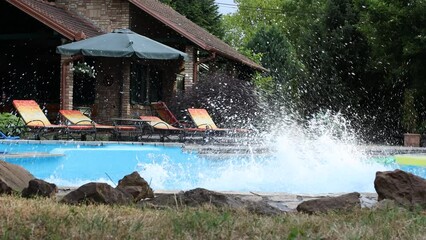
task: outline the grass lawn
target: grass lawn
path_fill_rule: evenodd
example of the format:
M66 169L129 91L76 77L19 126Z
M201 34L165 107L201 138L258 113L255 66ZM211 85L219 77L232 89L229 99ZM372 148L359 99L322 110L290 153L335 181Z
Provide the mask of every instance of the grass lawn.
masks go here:
M411 211L391 205L385 207L373 209L359 209L352 212L331 212L326 214L312 215L297 213L288 213L277 216L264 216L252 214L241 210L219 209L209 206L205 206L197 208L159 209L143 208L137 205L129 206L117 206L95 205L71 206L59 203L52 199L33 199L29 200L14 196L0 196L0 236L4 239L426 239L426 212L422 210L415 210Z

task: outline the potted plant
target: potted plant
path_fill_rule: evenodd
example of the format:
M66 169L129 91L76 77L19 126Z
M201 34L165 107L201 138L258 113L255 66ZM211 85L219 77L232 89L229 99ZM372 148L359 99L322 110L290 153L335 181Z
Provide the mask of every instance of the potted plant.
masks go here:
M401 123L406 132L404 135L404 146L420 147L421 135L418 131L418 116L417 111L415 107L415 89L406 89L404 93L404 100L402 108L402 119Z

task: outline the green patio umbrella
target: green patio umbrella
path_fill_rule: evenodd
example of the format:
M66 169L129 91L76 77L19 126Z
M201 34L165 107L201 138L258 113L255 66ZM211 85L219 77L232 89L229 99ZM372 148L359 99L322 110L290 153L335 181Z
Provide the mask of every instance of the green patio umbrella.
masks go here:
M110 33L105 34L87 39L63 45L57 47L57 53L65 55L78 55L104 57L131 57L135 56L142 59L169 60L183 58L187 61L187 54L178 50L141 35L133 32L127 29L118 29Z

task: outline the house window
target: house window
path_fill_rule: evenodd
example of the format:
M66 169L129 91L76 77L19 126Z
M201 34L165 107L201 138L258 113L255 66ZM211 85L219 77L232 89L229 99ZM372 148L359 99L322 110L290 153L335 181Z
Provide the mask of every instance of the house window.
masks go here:
M130 89L131 101L132 104L139 104L148 105L152 102L158 101L162 100L162 80L163 72L158 67L136 64L138 65L133 65L132 73L131 77L132 77Z

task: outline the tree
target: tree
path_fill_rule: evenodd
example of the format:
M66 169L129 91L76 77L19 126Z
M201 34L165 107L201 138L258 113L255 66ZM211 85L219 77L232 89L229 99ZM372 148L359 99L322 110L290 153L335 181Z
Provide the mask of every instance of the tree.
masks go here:
M307 67L310 77L304 85L301 91L305 93L306 107L311 108L310 113L322 108L330 109L344 113L351 114L354 107L359 109L366 91L364 82L369 53L369 47L366 40L356 27L359 21L359 17L357 12L353 5L351 0L328 0L325 6L324 14L321 20L312 26L305 36L303 44L306 47L300 50L303 60Z
M417 103L416 106L422 120L426 120L426 83L425 79L426 73L426 30L426 14L426 2L422 0L384 0L380 1L370 0L356 0L358 6L362 14L362 20L359 25L359 28L370 42L372 49L370 69L374 71L375 75L391 89L387 95L393 97L387 99L387 102L392 104L393 112L388 116L397 119L401 119L401 114L400 107L404 100L404 93L406 89L416 89L414 97Z
M193 22L202 27L217 37L222 38L224 33L221 23L221 15L218 11L218 7L213 0L159 0L162 2L170 6Z
M298 60L294 54L295 53L292 46L288 40L280 31L276 26L261 28L247 44L247 48L251 50L254 53L260 55L260 63L266 68L270 70L271 81L267 81L267 85L260 85L264 90L268 90L269 95L274 98L283 97L287 99L287 102L294 102L298 97L298 87L299 79L303 74L302 70L303 66Z
M299 102L298 107L303 116L311 116L322 109L329 109L343 113L357 124L371 141L388 139L401 134L402 129L401 118L401 107L403 103L405 89L415 89L415 107L421 121L426 122L426 63L426 0L330 0L322 1L308 0L304 1L290 0L236 0L240 8L235 14L224 16L224 25L226 29L225 40L240 51L271 70L270 76L262 78L258 86L269 91L274 91L287 99L286 92L280 90L276 87L292 79L292 86L297 86L297 93L291 95L291 101Z

